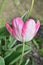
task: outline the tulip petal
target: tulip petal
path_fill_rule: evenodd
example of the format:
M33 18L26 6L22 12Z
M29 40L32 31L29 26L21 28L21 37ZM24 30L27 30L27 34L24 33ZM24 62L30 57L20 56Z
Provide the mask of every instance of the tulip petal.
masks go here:
M22 37L21 33L22 33L23 24L24 24L21 18L18 17L16 18L12 21L13 28L16 34L16 37L18 37L19 41L22 41Z
M39 20L38 20L35 27L36 29L34 35L35 36L38 31L39 27L40 27L40 23Z
M5 25L8 31L11 35L15 37L15 34L13 30L9 25L7 22Z
M32 40L33 36L34 38L35 26L35 21L33 19L29 19L28 22L27 20L23 27L22 31L22 35L24 39L24 41L28 41Z

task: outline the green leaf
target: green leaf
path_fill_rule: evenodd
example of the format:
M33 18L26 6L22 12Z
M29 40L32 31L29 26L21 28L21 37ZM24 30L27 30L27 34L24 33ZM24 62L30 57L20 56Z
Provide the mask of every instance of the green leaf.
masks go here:
M30 59L28 58L26 61L25 65L27 65L29 63Z
M43 26L43 18L41 18L40 21Z
M39 49L39 53L42 57L43 55L43 48Z
M24 45L20 44L16 46L17 53L18 51L19 53L22 52L22 46ZM27 45L25 45L25 49L24 52L31 49L32 48Z
M1 27L3 28L0 28L0 39L6 37L7 36L8 37L10 35L6 28L5 27Z
M5 58L6 65L9 65L7 64L11 65L16 62L21 58L22 50L22 44L18 44L20 45L16 45L14 48L10 49L9 53L8 50L5 55L7 55L3 58ZM31 47L30 47L26 45L25 46L24 55L30 52L31 51Z
M4 59L0 56L0 65L5 65L5 63Z
M1 39L0 41L0 56L2 52L2 50Z
M21 65L28 65L28 64L30 60L29 58L27 59L24 58L24 59Z
M36 40L34 39L33 38L33 42L37 49L39 49L39 46Z
M17 40L13 37L10 35L9 37L9 41L10 43L8 45L9 50L11 48L15 45Z

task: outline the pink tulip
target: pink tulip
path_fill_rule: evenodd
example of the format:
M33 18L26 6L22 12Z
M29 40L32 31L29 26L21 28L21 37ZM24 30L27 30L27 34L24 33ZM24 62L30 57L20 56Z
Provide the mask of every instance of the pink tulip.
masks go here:
M39 19L36 24L35 22L33 19L29 19L24 23L21 18L17 17L18 18L13 19L12 23L12 27L11 28L7 22L5 25L7 29L13 37L15 37L17 40L22 41L28 42L28 41L32 40L32 39L36 34L37 33L40 26L40 24Z

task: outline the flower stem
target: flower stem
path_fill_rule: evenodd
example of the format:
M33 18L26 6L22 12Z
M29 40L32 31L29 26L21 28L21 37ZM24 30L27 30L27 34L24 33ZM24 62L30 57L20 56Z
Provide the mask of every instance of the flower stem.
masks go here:
M1 39L0 42L0 57L2 54L2 50Z
M22 18L24 21L30 17L34 4L34 0L32 0L32 3L30 7L30 10L27 11L22 17Z
M24 54L24 50L25 44L23 41L23 47L21 59L19 63L19 65L21 65L23 58Z
M32 65L36 65L34 63L34 57L32 57Z
M30 16L34 5L34 0L32 0L32 5L31 3L30 12L28 9L28 18Z

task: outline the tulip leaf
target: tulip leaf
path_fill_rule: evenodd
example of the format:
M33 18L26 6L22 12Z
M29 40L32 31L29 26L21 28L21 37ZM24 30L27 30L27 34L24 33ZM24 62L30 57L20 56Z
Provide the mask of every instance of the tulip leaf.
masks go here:
M1 27L3 28L0 28L0 38L6 37L7 36L8 38L9 34L9 33L5 27Z
M25 57L21 65L28 65L28 64L30 60L28 57L28 59L26 58Z
M5 63L4 59L0 56L0 65L5 65Z
M39 53L42 57L43 55L43 48L39 49Z
M40 21L43 26L43 18L41 18Z
M8 53L8 50L5 54L5 57L4 57L6 64L6 65L10 64L8 65L11 65L17 61L21 58L22 48L22 44L18 44L20 45L16 45L13 49L12 47ZM30 52L31 51L31 47L30 47L27 45L25 45L24 55Z
M10 35L9 38L9 42L8 47L9 49L13 47L15 44L17 40L13 37Z

